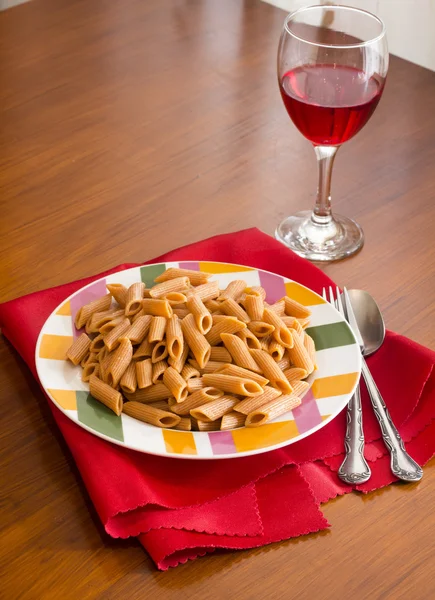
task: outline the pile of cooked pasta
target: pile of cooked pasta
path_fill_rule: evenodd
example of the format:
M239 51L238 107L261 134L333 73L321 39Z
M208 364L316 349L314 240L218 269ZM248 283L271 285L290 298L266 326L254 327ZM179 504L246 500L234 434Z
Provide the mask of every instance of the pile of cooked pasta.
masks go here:
M247 287L246 281L234 280L222 291L216 281L210 281L211 274L179 268L169 268L155 279L155 285L148 289L140 281L127 288L121 284L107 284L108 294L80 308L74 318L77 330L85 329L68 350L66 356L72 363L83 367L82 379L89 383L91 395L118 415L122 413L158 427L202 431L227 430L243 426L258 427L297 407L309 386L305 380L316 367L314 342L304 331L309 323L310 310L287 296L271 305L266 302L266 291L261 287Z

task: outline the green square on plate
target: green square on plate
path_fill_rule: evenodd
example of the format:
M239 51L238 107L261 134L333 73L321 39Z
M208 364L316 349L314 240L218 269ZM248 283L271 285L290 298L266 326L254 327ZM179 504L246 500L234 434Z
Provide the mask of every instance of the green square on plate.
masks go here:
M142 266L140 270L141 274L141 279L148 289L155 285L154 279L163 273L166 269L165 264L159 264L155 265Z
M76 391L77 404L78 420L92 429L112 438L122 442L124 441L123 429L121 416L115 415L112 411L92 397L90 393L83 391Z

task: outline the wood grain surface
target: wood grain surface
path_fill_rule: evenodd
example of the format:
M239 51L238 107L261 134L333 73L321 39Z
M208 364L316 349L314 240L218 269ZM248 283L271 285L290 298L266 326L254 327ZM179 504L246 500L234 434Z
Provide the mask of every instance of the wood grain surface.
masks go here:
M275 70L276 50L284 12L256 0L35 0L0 14L0 301L96 273L122 262L139 262L211 235L256 225L269 234L284 216L313 205L316 183L314 151L289 121L279 96ZM323 509L333 528L326 532L242 553L218 553L161 574L135 541L112 541L103 530L39 388L7 341L0 339L1 455L1 599L28 599L147 598L321 598L427 599L435 596L435 578L433 530L434 463L428 466L420 485L394 485L364 497L354 494L330 502ZM375 296L385 315L387 326L424 344L434 347L435 99L435 74L393 57L384 97L366 129L339 151L333 179L333 209L358 219L367 236L363 252L349 260L322 268L340 284L367 289Z

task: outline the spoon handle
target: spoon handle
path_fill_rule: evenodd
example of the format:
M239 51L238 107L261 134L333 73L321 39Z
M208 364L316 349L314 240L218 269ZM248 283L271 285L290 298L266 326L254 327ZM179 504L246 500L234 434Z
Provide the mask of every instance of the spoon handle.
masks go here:
M364 436L362 422L362 412L360 392L359 384L349 403L347 411L347 425L345 439L345 448L346 456L338 471L339 478L346 483L357 485L365 482L371 477L371 472L364 456Z
M402 439L393 422L383 399L375 383L364 358L362 358L362 373L367 387L374 411L380 425L384 442L389 450L391 455L391 470L396 477L402 480L411 482L420 480L423 476L423 472L420 466L409 456L404 447Z

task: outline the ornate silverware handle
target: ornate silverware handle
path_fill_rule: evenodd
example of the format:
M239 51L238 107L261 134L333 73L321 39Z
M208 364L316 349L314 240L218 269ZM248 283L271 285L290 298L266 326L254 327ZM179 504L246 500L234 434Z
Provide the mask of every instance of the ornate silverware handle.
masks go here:
M346 455L344 460L338 471L338 475L343 482L356 485L366 482L371 476L371 472L364 456L364 435L362 423L362 411L359 384L349 403L347 411L347 426L345 440L345 449Z
M405 449L400 435L392 421L390 415L381 395L375 383L364 358L362 360L362 373L366 383L374 411L380 425L384 442L389 450L391 455L391 469L394 475L398 478L405 481L417 481L422 478L423 472L421 468L409 455Z

